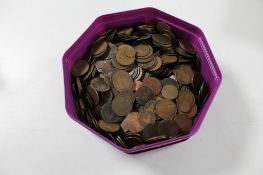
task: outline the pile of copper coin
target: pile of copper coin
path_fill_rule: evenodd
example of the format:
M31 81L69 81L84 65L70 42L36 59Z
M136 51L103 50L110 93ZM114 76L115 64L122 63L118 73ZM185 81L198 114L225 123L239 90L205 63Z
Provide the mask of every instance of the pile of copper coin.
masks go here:
M144 144L148 144L173 137L177 137L186 134L190 131L201 108L209 94L209 86L204 80L200 72L201 68L200 61L196 52L190 41L182 39L171 30L170 26L163 22L157 22L156 24L148 25L131 26L115 29L110 29L103 34L88 48L86 53L83 58L76 61L72 67L72 89L75 105L75 109L78 119L115 143L125 148L130 148Z

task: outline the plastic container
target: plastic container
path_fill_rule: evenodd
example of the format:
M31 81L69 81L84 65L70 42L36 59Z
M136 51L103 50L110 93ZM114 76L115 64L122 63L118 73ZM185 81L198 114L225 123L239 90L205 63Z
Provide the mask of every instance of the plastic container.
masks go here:
M63 57L64 82L65 94L65 105L67 112L72 119L118 149L127 153L136 153L161 147L187 140L189 138L195 134L199 129L220 85L222 78L221 73L205 37L201 29L193 25L175 17L153 8L143 8L134 10L110 14L100 16L96 19L70 48L65 53ZM71 68L74 62L82 57L86 51L96 38L108 29L141 24L152 24L157 21L163 21L170 25L174 32L181 37L190 40L195 48L200 58L201 64L201 72L204 78L209 85L210 89L210 95L206 102L200 111L190 132L185 135L154 143L138 146L130 149L126 149L112 142L96 131L79 121L74 109L74 105L71 87Z

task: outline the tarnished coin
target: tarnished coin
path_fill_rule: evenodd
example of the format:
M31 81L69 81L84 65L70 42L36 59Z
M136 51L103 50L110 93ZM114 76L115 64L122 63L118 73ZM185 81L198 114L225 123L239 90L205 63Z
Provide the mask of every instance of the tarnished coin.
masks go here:
M106 41L100 41L96 42L92 47L91 50L91 54L96 57L98 57L102 55L106 52L108 45Z
M154 99L155 97L154 91L150 88L146 86L142 86L140 89L139 88L137 92L136 90L135 96L137 103L141 104L139 105L144 105L150 100Z
M90 81L90 85L98 91L101 92L105 92L109 90L110 88L105 82L103 78L97 77L95 78L94 78Z
M174 120L163 120L159 123L158 127L158 131L160 135L167 135L165 136L170 137L178 135L180 132L180 128L176 121Z
M117 94L126 97L124 98L129 98L129 99L133 104L135 100L135 95L133 91L131 90L124 90L126 91L122 91Z
M148 125L149 124L154 123L156 118L155 113L154 113L150 111L143 110L139 112L139 120L140 124L144 127Z
M190 54L195 54L195 50L191 43L188 41L184 40L180 40L179 43L180 47L186 52Z
M120 125L116 123L108 123L102 120L101 119L98 123L99 127L104 131L109 132L116 132L120 129Z
M165 119L171 119L175 116L177 111L177 107L175 103L173 101L169 100L161 100L157 102L156 108L156 112L160 118Z
M133 86L133 81L131 77L128 72L121 70L119 70L115 72L112 75L112 82L115 89L116 87L116 90L121 91L128 90L132 90Z
M103 66L107 63L111 61L108 60L98 60L94 62L94 64L96 67L98 71L98 72L102 72L103 68Z
M130 114L129 112L123 121L122 120L121 126L125 133L127 131L135 132L137 133L142 131L145 128L140 124L139 119L139 113L137 112L130 112Z
M193 83L192 82L194 74L192 69L190 65L182 64L181 65L177 65L174 69L173 72L176 78L176 80L185 85Z
M161 80L161 82L162 86L169 85L173 85L177 87L177 89L179 89L179 85L177 81L171 78L165 78Z
M162 88L162 86L160 80L154 77L150 77L144 80L143 81L143 86L151 87L150 88L154 90L155 95L158 95L160 92Z
M178 59L177 56L173 55L161 55L160 57L162 61L162 63L163 65L170 64L177 62Z
M197 105L194 104L190 110L189 112L185 113L180 110L180 108L178 108L179 115L180 114L185 114L189 116L190 117L194 117L196 115L198 108L197 110Z
M121 36L122 35L131 35L132 31L133 31L133 27L129 27L121 29L120 29L117 31L117 35Z
M119 47L116 55L116 61L120 64L125 66L132 65L130 64L134 63L135 59L135 54L136 52L133 47L129 46L130 45L126 45L124 46L120 48Z
M163 85L162 91L161 93L164 98L171 100L175 99L178 95L178 91L177 87L171 84L169 84L164 86Z
M89 85L87 88L87 92L92 99L95 105L98 105L100 100L98 93L95 89L94 87L93 89L93 87Z
M124 135L124 139L123 139L128 148L134 147L142 144L142 138L140 134L133 132L127 131L129 132L125 132Z
M137 57L140 59L145 59L150 57L153 53L153 48L149 45L144 44L140 44L136 46L134 47L136 48L134 48L136 52Z
M101 108L101 115L103 120L107 122L112 123L120 122L123 118L124 117L121 117L115 114L112 109L112 105L111 102L108 102L104 104Z
M187 112L186 113L190 111L191 107L194 105L195 101L195 97L191 91L189 90L187 90L181 89L178 94L178 98L176 100L178 108L181 108L179 109L183 112Z
M112 86L112 77L113 73L117 71L117 69L115 68L110 68L106 70L105 71L103 75L105 76L103 78L105 82L108 86Z
M124 116L128 114L130 111L131 113L132 107L132 101L127 97L120 95L117 96L116 95L112 102L112 108L113 112L119 116Z
M157 60L155 61L157 61L156 65L152 68L148 69L148 71L152 71L150 72L158 70L161 66L162 65L162 61L160 57L158 56L157 55Z
M156 100L150 100L145 104L144 109L146 111L156 113L156 104L157 104Z
M135 81L134 83L133 90L136 91L140 88L141 88L143 83L142 82L138 80L139 81Z
M108 90L110 91L102 92L99 94L100 100L100 105L102 105L108 102L111 102L113 98L113 94L112 90Z
M191 130L192 126L192 119L188 116L185 114L179 114L177 115L176 115L174 119L179 126L181 130L185 133Z
M76 77L76 85L78 93L80 96L83 94L83 87L81 81L79 77Z
M88 72L89 68L90 67L88 62L84 60L78 60L73 64L71 72L74 76L81 76Z
M170 28L170 26L163 22L158 22L156 25L156 27L159 33L161 33L161 34L168 30L168 31L172 30Z
M152 36L153 42L159 46L164 47L170 47L172 43L171 42L171 41L167 36L159 34L153 34Z

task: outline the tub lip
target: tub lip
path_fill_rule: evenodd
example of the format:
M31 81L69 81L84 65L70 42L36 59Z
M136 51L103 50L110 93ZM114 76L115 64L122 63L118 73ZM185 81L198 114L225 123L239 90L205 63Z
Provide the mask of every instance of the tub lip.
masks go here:
M204 34L202 30L194 25L152 7L143 8L120 12L102 15L96 18L91 24L84 32L66 51L63 56L62 60L63 70L64 84L65 106L67 113L69 117L101 138L112 145L116 148L126 153L132 154L146 151L161 147L183 141L188 139L194 135L199 130L209 108L221 84L222 80L222 74ZM103 20L108 17L122 14L127 13L136 13L142 12L144 13L148 12L153 13L158 13L158 16L163 16L159 19L165 18L169 18L169 20L176 19L182 25L187 26L191 26L196 33L191 32L197 39L199 43L203 47L206 57L210 62L209 66L212 70L215 81L214 82L215 85L212 90L209 97L206 102L201 111L202 115L198 125L193 126L193 127L189 133L185 135L149 144L131 148L124 148L114 143L93 129L73 117L75 114L70 108L70 98L69 92L71 93L69 82L70 76L68 72L68 67L70 55L74 52L75 48L83 41L88 33L92 30L99 24L103 23Z

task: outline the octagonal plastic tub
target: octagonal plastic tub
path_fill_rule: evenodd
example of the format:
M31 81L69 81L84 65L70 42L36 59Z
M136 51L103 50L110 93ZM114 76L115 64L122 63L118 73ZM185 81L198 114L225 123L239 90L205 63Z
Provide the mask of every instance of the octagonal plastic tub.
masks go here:
M111 14L103 15L97 18L77 40L65 53L63 57L64 84L65 92L65 104L66 110L70 117L75 121L118 149L128 153L137 153L181 142L186 140L195 134L199 129L214 98L222 80L222 75L209 46L203 32L197 27L180 19L153 8L144 8ZM200 59L201 65L201 73L207 83L209 84L210 94L206 102L201 109L194 123L192 128L188 134L149 144L147 144L128 149L117 145L107 138L100 134L100 133L81 122L74 109L74 104L71 86L71 70L73 63L77 60L82 58L86 51L91 45L93 41L110 28L116 28L141 24L153 24L158 21L162 21L170 25L170 26L175 33L182 38L191 41Z

